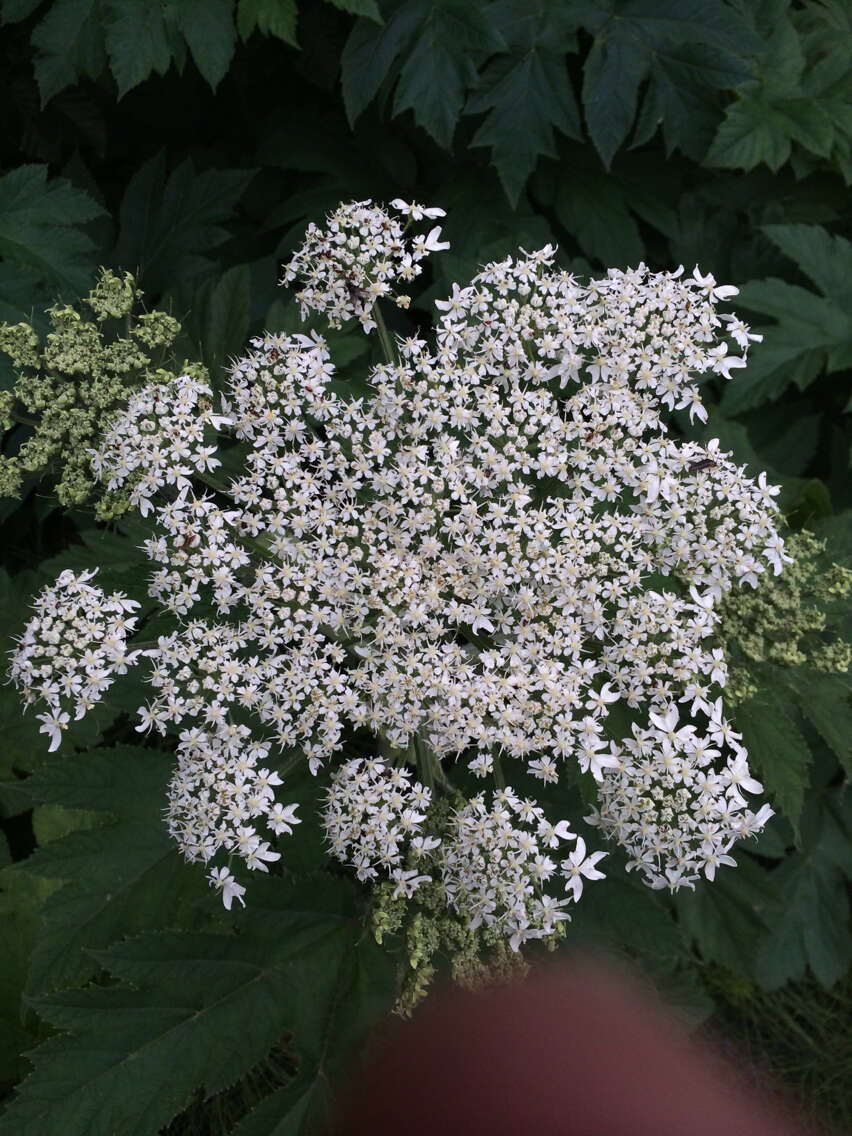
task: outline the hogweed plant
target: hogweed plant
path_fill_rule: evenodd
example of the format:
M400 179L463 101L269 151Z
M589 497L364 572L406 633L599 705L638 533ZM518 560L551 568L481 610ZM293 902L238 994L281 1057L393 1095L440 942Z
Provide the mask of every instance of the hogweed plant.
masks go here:
M381 304L403 306L427 256L448 247L434 221L444 211L395 200L389 210L366 201L341 206L322 228L311 224L282 281L297 283L302 314L323 313L333 330L353 320L379 337L387 360L369 370L369 397L344 397L333 389L335 370L327 341L317 333L264 335L230 369L221 399L199 372L157 377L130 393L90 453L92 470L112 501L123 500L148 520L149 593L172 629L134 647L134 601L99 589L94 571L65 573L39 596L10 667L26 705L35 705L51 750L128 667L146 667L151 691L136 728L173 737L176 761L165 810L169 831L188 860L201 863L227 909L246 902L249 876L287 857L287 835L306 820L322 827L328 853L376 892L377 938L419 897L470 936L514 952L533 939L553 944L587 887L598 887L608 846L621 846L632 870L652 889L692 888L734 861L736 843L760 831L772 813L749 769L740 733L725 716L726 653L719 644L720 610L731 595L786 566L775 488L737 466L715 440L703 445L670 434L666 419L673 410L706 420L698 382L744 368L754 335L739 318L716 309L738 291L696 271L617 270L584 284L558 267L552 246L490 264L439 302L433 334L393 338L383 321ZM320 817L300 817L288 795L288 778L303 761L326 785ZM549 802L561 784L581 781L593 799L581 833ZM350 739L370 739L353 758Z

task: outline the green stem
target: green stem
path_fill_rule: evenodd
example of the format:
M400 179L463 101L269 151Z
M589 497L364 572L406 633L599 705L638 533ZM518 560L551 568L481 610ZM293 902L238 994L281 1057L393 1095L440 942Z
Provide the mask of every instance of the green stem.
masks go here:
M379 337L386 360L389 365L395 365L397 361L394 353L391 339L383 317L377 300L372 309L376 324Z
M40 424L40 421L12 411L11 415L12 419L15 423L27 425L37 429Z
M499 790L505 789L506 784L499 756L495 755L493 761L493 774L495 785Z

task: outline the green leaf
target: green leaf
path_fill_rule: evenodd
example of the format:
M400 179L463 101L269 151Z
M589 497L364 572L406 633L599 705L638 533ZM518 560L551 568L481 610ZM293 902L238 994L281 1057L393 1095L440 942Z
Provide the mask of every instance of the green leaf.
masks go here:
M762 225L762 230L776 246L806 274L825 297L844 309L852 307L852 242L842 236L829 234L825 229L817 225L793 224L781 225Z
M106 55L103 24L98 18L99 13L97 0L55 0L32 34L32 43L37 52L34 68L43 106L63 89L76 83L81 75L97 79L106 67Z
M237 28L241 38L246 41L255 29L267 36L272 35L293 46L298 46L296 35L298 12L295 0L239 0L237 15Z
M40 4L42 0L3 0L2 7L2 20L4 24L8 24L26 19Z
M85 291L94 267L94 243L79 226L102 214L103 210L90 196L61 178L49 179L46 165L23 165L0 178L0 255L13 263L35 271L39 279L53 288L60 287L75 292Z
M489 112L471 142L471 146L491 146L492 159L510 202L514 205L539 156L555 157L553 127L575 139L581 138L581 123L565 60L566 41L564 34L558 36L560 9L549 0L537 0L519 9L513 0L504 0L488 8L494 25L503 36L512 53L508 57L500 56L489 64L480 77L480 88L468 99L465 114Z
M800 709L838 758L848 777L852 778L852 706L849 701L852 696L852 684L848 675L821 674L811 669L799 669L791 675L790 682L797 695Z
M106 47L112 72L118 85L119 98L143 81L155 70L162 75L168 70L172 59L162 8L145 0L123 0L109 6L106 22Z
M350 889L310 880L300 895L279 878L259 882L260 903L241 917L239 936L187 934L147 934L97 953L98 962L125 985L64 992L37 1001L36 1009L66 1035L53 1038L34 1052L35 1070L0 1123L0 1132L26 1136L66 1136L67 1132L153 1134L183 1108L198 1085L209 1095L227 1088L268 1053L285 1029L290 1031L303 1072L322 1084L339 1059L338 1039L350 1053L353 1041L387 1008L391 986L386 968L378 973L380 998L375 998L377 947L368 941L357 942L358 925L351 920Z
M343 11L359 16L366 17L375 21L380 24L384 21L376 0L330 0L333 6Z
M813 848L804 855L791 856L772 874L776 899L769 912L771 932L760 945L757 957L757 977L765 988L772 990L801 977L806 963L821 984L829 988L846 973L852 960L852 943L849 932L849 906L846 881L836 865L835 834L827 824ZM852 856L852 846L844 833L847 858Z
M808 782L808 773L812 760L811 751L798 729L783 694L774 689L762 689L759 693L741 704L736 714L736 726L741 731L750 762L757 769L766 789L772 794L775 803L797 830Z
M251 292L251 271L248 265L237 265L225 271L220 278L209 281L196 293L188 316L183 325L184 329L194 342L201 359L212 375L218 375L227 364L230 358L243 350L249 325Z
M393 114L412 108L417 123L425 128L440 145L449 149L467 89L476 82L476 58L502 49L505 43L483 9L464 0L410 0L395 10L383 27L362 19L355 24L345 47L341 62L342 88L347 117L352 124L377 93L382 83L392 74L396 85Z
M634 148L652 138L658 127L662 126L667 154L678 148L693 158L700 159L707 150L718 125L717 90L735 88L750 76L750 66L743 60L703 43L686 43L668 47L665 52L656 52L651 61L648 85L632 142Z
M236 30L234 25L232 0L176 0L175 14L177 25L185 38L196 66L214 91L227 71L236 47Z
M653 108L647 117L655 123L659 114L669 114L673 117L666 136L669 146L681 141L691 127L682 107L695 100L697 94L739 81L744 74L740 55L761 45L749 22L720 0L681 0L664 4L656 0L608 0L604 3L583 3L572 5L572 10L595 39L584 66L583 101L588 131L607 169L635 120L640 84L651 74L654 81L649 91ZM647 121L642 126L642 136L649 137ZM685 85L685 93L678 94L681 84ZM697 44L700 49L683 51Z
M703 957L724 966L738 974L752 975L757 945L766 929L765 913L772 894L771 878L758 863L746 854L737 855L737 868L720 871L713 882L701 881L693 892L682 889L675 894L676 908L686 934L695 940Z
M130 180L121 203L119 239L112 258L119 267L133 271L149 293L160 294L180 281L186 281L210 270L211 262L206 253L222 244L231 235L222 223L231 219L237 202L254 176L253 169L217 169L196 173L191 159L186 159L166 178L165 155L161 152L138 169Z
M644 258L645 249L636 221L628 209L628 196L613 177L598 170L580 167L572 170L570 176L560 179L555 202L557 216L568 232L573 235L586 255L606 267L636 265Z
M375 96L399 56L414 35L422 17L419 4L415 2L398 6L384 26L379 26L367 19L358 19L348 38L341 57L341 82L344 107L351 127Z
M740 289L737 305L776 318L777 326L764 329L764 342L756 347L746 370L725 392L721 405L726 414L736 414L757 406L765 400L778 398L791 382L803 390L825 370L831 373L852 367L852 243L841 237L833 237L819 226L793 225L772 225L764 227L767 235L784 253L799 262L802 270L823 292L822 296L778 278L750 282Z
M394 115L412 108L417 123L425 128L440 145L449 150L468 88L476 82L476 70L473 60L474 53L489 54L504 47L504 42L482 9L465 0L416 0L421 14L421 22L408 57L401 69L394 102Z
M38 1040L34 1015L25 1013L22 1004L22 995L29 962L29 955L39 927L39 908L54 886L46 881L33 882L5 869L0 875L0 956L4 963L0 969L0 1093L27 1075L30 1066L22 1054Z
M40 848L14 871L66 882L50 896L44 907L44 926L33 951L27 985L28 993L34 994L85 981L98 970L90 949L102 947L121 936L168 924L179 904L188 897L201 896L205 889L202 873L182 862L161 820L167 784L174 763L171 757L146 748L125 746L66 756L31 777L26 788L36 801L65 807L110 813L113 819L95 828L78 829Z

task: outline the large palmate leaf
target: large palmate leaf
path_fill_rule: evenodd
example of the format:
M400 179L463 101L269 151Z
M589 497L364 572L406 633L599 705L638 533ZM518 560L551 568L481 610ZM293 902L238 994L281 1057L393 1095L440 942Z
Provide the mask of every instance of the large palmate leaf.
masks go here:
M478 89L469 98L465 113L488 113L471 142L472 146L491 146L492 160L513 206L540 155L555 157L554 128L575 139L581 138L580 119L565 60L566 51L576 47L576 40L570 33L570 14L558 0L537 0L519 5L517 0L500 0L489 7L489 16L507 44L510 54L497 56L483 71Z
M15 871L64 882L64 886L51 894L43 909L44 924L33 951L26 990L32 994L83 982L97 972L98 964L90 951L135 931L171 925L180 906L206 895L204 875L184 864L160 819L173 762L168 756L146 748L124 746L63 757L47 766L27 782L27 790L35 801L109 813L100 826L75 831L41 847Z
M504 41L483 7L465 0L409 0L395 9L383 26L362 18L352 30L341 60L343 99L352 124L373 98L386 78L392 75L397 86L393 107L394 115L411 108L416 120L441 146L450 147L467 91L476 81L476 61L504 48Z
M393 980L374 942L361 939L349 885L318 876L300 886L288 887L279 878L261 881L253 896L254 906L241 915L239 935L147 934L97 953L98 962L124 985L63 992L36 1001L38 1012L64 1033L34 1051L35 1070L0 1123L0 1131L18 1136L85 1133L154 1134L182 1109L199 1085L208 1095L224 1090L268 1053L285 1030L292 1035L292 1048L300 1066L297 1111L317 1117L328 1109L327 1080L351 1051L353 1040L389 1008ZM275 1098L272 1117L282 1118L286 1103ZM247 1131L272 1131L256 1118Z
M120 268L133 272L149 294L160 294L180 281L193 278L210 269L211 261L207 254L230 236L223 223L230 218L236 204L256 172L251 169L214 169L197 173L191 159L186 159L167 176L165 157L161 152L138 169L129 183L121 203L119 239L112 258Z
M771 687L762 689L737 708L736 717L737 728L741 731L749 758L776 806L797 830L807 788L812 755L805 739L801 734L782 690Z
M706 159L709 164L750 169L763 162L776 171L789 160L794 143L819 158L833 157L849 179L852 168L848 164L852 135L852 19L848 7L829 2L814 4L799 12L785 0L763 0L756 8L757 22L765 31L766 47L754 60L754 76L739 86L736 99L729 105Z
M608 0L604 4L575 0L569 5L577 20L595 37L584 65L583 98L587 129L605 165L609 166L614 154L627 137L636 117L640 86L645 79L651 79L646 94L647 108L639 125L639 140L648 139L662 119L668 149L690 143L695 104L705 103L716 88L732 88L750 73L743 57L762 46L749 21L722 0Z
M726 389L721 405L726 414L737 414L780 396L792 382L801 390L806 388L823 372L833 373L852 367L852 286L852 243L840 236L832 236L819 226L795 225L766 225L763 230L773 243L799 266L820 291L821 295L795 284L776 278L750 282L741 289L737 301L738 306L773 317L778 324L764 330L764 340L750 357L748 368Z

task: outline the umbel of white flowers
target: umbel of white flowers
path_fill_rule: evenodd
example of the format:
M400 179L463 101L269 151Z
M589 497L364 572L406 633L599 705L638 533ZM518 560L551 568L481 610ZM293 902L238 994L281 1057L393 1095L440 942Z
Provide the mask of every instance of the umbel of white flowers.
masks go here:
M705 274L615 270L584 285L557 266L552 246L494 263L440 302L433 338L397 338L387 362L370 370L371 397L346 398L333 391L334 365L320 335L266 335L232 366L220 407L205 383L188 375L140 390L110 423L92 460L97 476L151 519L149 593L173 619L173 630L145 652L152 694L137 728L176 736L178 757L167 812L170 831L188 858L205 862L227 908L246 891L231 869L263 870L281 855L271 843L298 823L294 806L277 802L282 751L301 753L313 772L332 766L322 821L330 852L368 882L384 876L407 898L425 881L440 881L449 907L506 935L512 946L550 934L589 881L603 878L582 837L511 788L514 769L553 785L566 767L592 776L600 801L586 821L620 844L650 887L680 888L732 862L732 845L763 827L772 810L747 803L762 787L749 776L742 740L723 716L726 661L713 639L720 596L788 560L776 527L775 489L746 475L714 441L705 446L670 436L663 415L673 408L705 420L697 381L743 367L753 334L736 316L717 313L716 303L736 293ZM383 331L378 304L416 276L427 253L444 248L439 229L411 238L410 225L443 212L394 201L396 215L366 200L338 208L324 230L312 225L284 278L301 280L301 307ZM45 700L51 739L130 659L110 622L119 599L88 596L89 620L64 637L50 588L40 598L11 673L29 701ZM430 807L460 761L495 787L458 804L440 833L429 828ZM376 751L338 765L336 758L346 726L372 730ZM243 468L224 482L217 481L219 435L235 441ZM616 703L628 714L628 735L609 724Z

